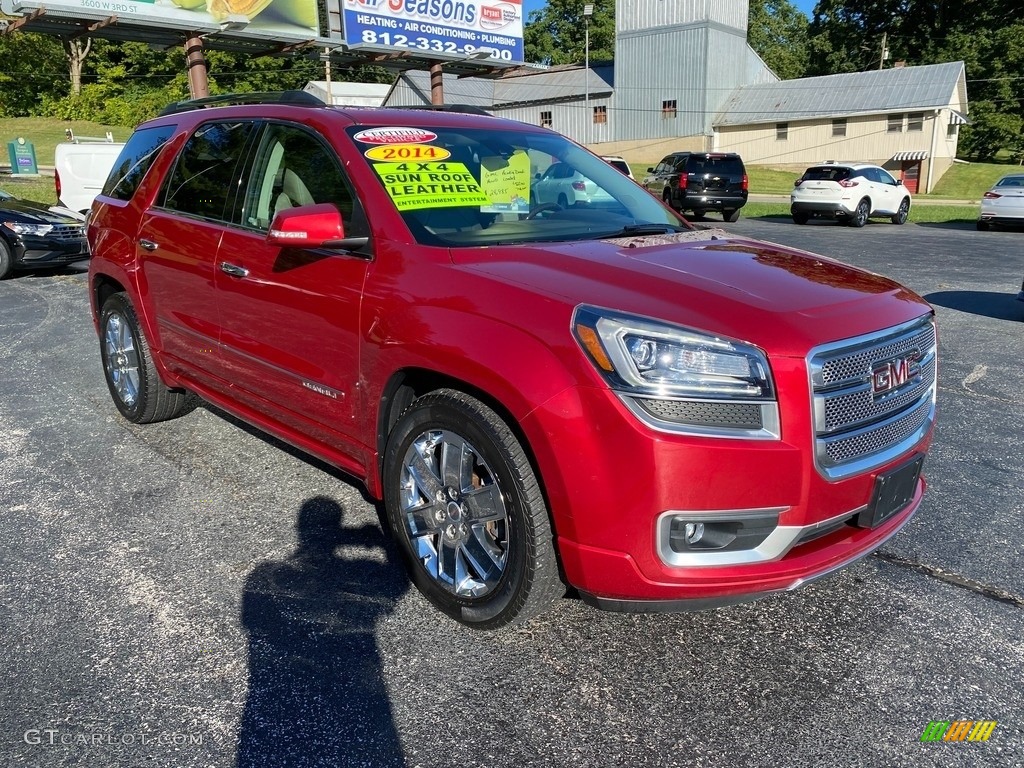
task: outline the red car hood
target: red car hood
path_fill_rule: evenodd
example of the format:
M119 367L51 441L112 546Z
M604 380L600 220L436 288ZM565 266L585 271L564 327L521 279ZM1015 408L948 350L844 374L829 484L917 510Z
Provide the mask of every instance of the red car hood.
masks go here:
M664 320L750 342L776 354L804 357L810 348L820 343L856 336L920 317L931 309L923 299L893 281L820 256L774 244L733 237L724 232L705 230L675 235L646 236L611 240L452 250L454 263L561 299L573 306L584 303Z

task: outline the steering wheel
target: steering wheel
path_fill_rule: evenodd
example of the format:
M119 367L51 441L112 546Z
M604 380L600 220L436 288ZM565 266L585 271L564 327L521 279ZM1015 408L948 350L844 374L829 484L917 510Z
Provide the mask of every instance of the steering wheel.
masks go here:
M527 220L533 219L540 214L549 211L557 211L564 210L562 206L557 203L550 202L548 203L543 203L533 208L526 217Z

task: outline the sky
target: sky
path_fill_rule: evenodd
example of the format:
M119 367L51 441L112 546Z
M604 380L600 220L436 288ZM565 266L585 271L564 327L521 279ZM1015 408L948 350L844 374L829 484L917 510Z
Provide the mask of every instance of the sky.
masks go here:
M524 12L524 20L528 19L530 12L543 8L546 4L546 0L523 0ZM812 14L816 0L792 0L793 4L800 10L802 10L809 18Z

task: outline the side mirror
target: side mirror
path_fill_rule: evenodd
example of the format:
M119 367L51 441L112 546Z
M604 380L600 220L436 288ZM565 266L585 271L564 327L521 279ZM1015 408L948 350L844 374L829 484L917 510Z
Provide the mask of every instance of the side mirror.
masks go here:
M267 243L274 246L293 248L339 248L355 250L368 244L369 238L365 237L346 238L341 214L337 207L329 203L323 203L296 207L280 211L274 218L266 237Z
M896 185L898 186L902 186L903 184L903 180L901 179L896 179Z
M648 173L654 173L654 168L652 167L648 167L647 170Z
M539 172L534 175L534 179L538 181L540 180L542 176Z

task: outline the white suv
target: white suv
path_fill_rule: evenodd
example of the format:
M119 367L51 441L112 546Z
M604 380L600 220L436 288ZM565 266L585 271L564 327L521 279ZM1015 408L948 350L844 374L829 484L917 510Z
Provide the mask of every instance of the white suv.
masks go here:
M796 224L805 224L814 216L832 218L855 227L863 227L871 217L887 217L895 224L905 224L911 207L911 194L904 185L884 169L876 165L860 163L838 163L832 161L810 167L795 182L791 197L791 215Z

